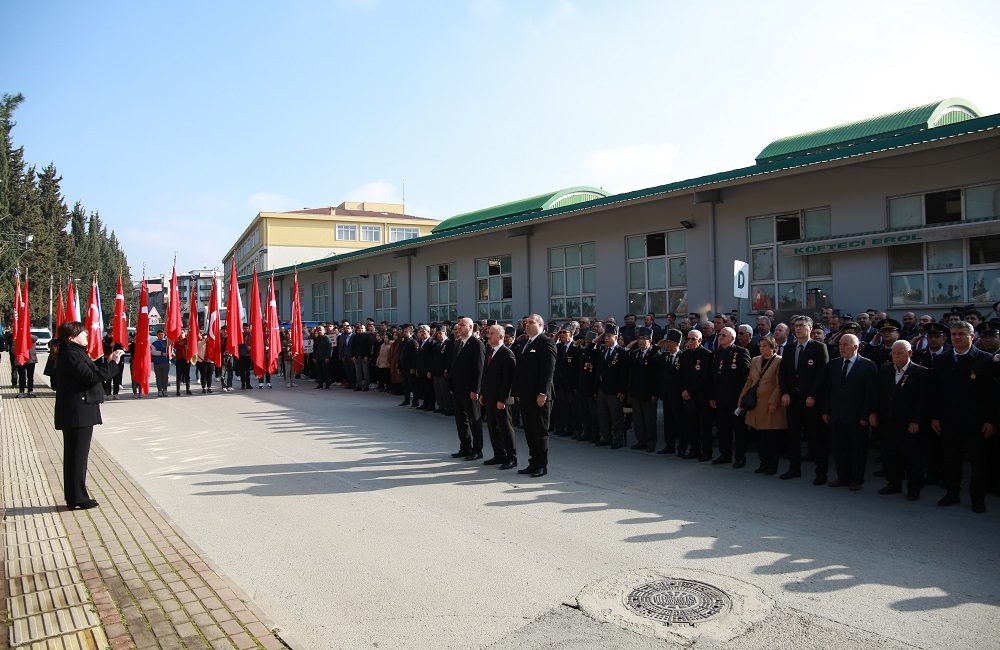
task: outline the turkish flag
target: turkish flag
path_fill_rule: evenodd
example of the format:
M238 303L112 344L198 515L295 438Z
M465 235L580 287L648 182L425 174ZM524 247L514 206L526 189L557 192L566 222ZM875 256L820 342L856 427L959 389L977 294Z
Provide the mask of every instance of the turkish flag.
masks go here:
M212 283L212 288L209 301L209 306L207 328L206 356L204 360L212 363L217 367L221 367L222 363L221 355L222 351L221 336L221 325L220 321L221 315L220 303L218 289L220 283L213 276Z
M277 373L281 349L280 328L272 273L270 280L267 301L267 315L268 339L266 347L268 351L267 366L268 373L273 374Z
M121 275L119 275L116 288L115 301L114 320L112 326L112 335L114 343L122 346L122 349L127 349L128 345L127 316L125 312L125 302L122 285Z
M293 285L293 290L291 324L291 353L293 361L293 377L301 372L304 368L304 353L303 330L301 311L301 305L299 293L299 287L296 270ZM288 378L289 383L293 378Z
M256 268L254 268L251 289L249 322L250 320L250 343L251 359L255 375L258 379L262 378L265 372L264 339L261 317L260 299L258 279Z
M68 281L66 313L65 316L66 322L82 322L82 317L80 312L79 299L76 293L74 284L72 278Z
M149 325L148 292L144 276L141 283L141 288L137 324L137 329L132 359L131 373L132 381L138 383L142 394L149 395L149 376L151 369L151 363Z
M103 357L103 318L100 307L98 286L96 278L92 284L88 309L85 325L89 336L87 349L90 357L94 360Z
M23 294L20 303L20 312L17 316L16 330L15 335L15 361L17 365L25 365L28 361L31 348L33 345L30 329L30 318L28 280L26 275L24 283Z
M226 321L228 333L226 349L234 358L238 358L238 346L243 343L241 304L236 272L235 261L232 261L231 273L226 305L227 310Z
M65 314L65 310L62 290L60 287L59 292L56 315L56 331L66 321Z
M168 340L173 344L180 339L183 328L181 316L180 302L176 269L175 264L172 271L172 276L169 294L169 303L167 310L165 333Z
M198 347L200 328L198 321L198 309L195 285L192 283L189 299L189 317L188 324L187 345L186 350L178 350L178 352L184 354L189 363L196 363L198 354Z
M17 339L20 334L20 316L22 308L22 295L19 271L15 271L15 279L16 283L15 287L13 307L12 318L12 325L11 334L16 348Z

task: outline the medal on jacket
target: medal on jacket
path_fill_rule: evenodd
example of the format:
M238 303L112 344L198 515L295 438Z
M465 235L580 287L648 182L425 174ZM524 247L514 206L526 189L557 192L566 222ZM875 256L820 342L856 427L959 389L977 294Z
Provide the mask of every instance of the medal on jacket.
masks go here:
M734 370L738 369L737 368L737 363L733 362L731 365L731 369Z
M970 375L970 379L975 380L976 378L976 374L975 372L971 372Z
M617 365L619 359L619 355L614 353L613 352L611 359L611 365Z
M694 369L696 371L700 371L700 360L696 360L696 363Z
M900 383L899 384L900 387L904 386L908 378L908 374L904 374L901 379Z

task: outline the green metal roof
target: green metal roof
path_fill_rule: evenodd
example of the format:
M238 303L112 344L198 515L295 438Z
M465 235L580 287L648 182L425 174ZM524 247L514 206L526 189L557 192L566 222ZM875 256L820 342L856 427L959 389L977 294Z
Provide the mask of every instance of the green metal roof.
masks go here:
M592 200L608 196L607 192L598 188L583 186L578 186L514 201L491 207L454 216L440 223L431 230L436 233L476 223L488 222L496 219L536 212Z
M946 125L980 117L980 112L970 101L960 98L949 99L837 126L782 138L771 143L762 150L755 160L759 163L769 162L784 158L790 158L834 148L841 148L861 142L880 139Z
M988 131L1000 130L1000 113L940 126L933 129L902 134L882 139L865 141L841 148L829 149L792 158L786 158L653 187L604 197L574 204L471 223L417 238L394 242L276 269L275 274L287 274L296 269L303 270L326 266L349 260L417 247L436 242L481 232L499 230L527 223L540 221L581 211L607 207L632 201L711 188L723 183L748 182L757 177L799 168L812 167L828 163L906 147ZM249 280L251 275L239 276L241 281Z

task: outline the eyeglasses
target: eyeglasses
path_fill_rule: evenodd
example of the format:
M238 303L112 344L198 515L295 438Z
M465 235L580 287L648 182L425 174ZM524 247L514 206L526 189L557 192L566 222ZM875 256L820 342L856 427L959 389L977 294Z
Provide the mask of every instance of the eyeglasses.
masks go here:
M697 341L701 339L699 339L695 337L687 337L686 340L689 341Z

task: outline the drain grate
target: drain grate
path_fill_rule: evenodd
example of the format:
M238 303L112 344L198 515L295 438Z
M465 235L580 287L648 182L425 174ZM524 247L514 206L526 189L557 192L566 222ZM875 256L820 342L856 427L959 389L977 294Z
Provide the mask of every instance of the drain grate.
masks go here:
M691 580L669 578L644 584L628 593L625 604L633 613L670 625L683 625L694 626L731 609L732 603L728 595L721 590L709 584Z

